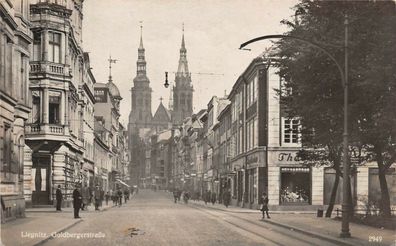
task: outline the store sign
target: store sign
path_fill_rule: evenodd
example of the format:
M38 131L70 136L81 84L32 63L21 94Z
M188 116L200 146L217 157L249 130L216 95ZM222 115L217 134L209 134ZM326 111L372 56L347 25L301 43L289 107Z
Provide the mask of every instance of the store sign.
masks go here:
M310 171L310 169L309 168L301 167L283 167L282 169L281 167L281 172L285 172L300 173L309 173Z
M297 153L295 152L280 152L278 155L278 161L283 162L297 162L301 160L297 157Z

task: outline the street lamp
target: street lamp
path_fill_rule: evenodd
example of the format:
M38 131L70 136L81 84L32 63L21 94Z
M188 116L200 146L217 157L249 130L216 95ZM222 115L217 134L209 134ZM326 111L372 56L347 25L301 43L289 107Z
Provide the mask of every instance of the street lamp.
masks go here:
M343 144L343 190L342 213L342 226L341 230L340 237L347 238L351 236L349 228L349 221L350 207L349 198L350 192L346 190L350 188L350 179L349 174L350 170L348 158L348 91L348 26L349 24L347 15L345 16L344 27L345 32L344 51L344 72L341 65L337 61L334 56L329 53L329 52L319 45L313 42L299 37L284 35L268 35L255 38L248 41L240 45L240 49L242 49L249 44L262 40L271 39L287 38L288 39L296 39L313 46L319 49L323 52L333 61L340 73L342 85L344 90L344 121Z

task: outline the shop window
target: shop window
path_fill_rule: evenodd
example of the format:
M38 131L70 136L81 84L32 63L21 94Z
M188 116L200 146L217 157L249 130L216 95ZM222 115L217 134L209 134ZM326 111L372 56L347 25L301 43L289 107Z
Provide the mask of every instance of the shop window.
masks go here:
M280 196L281 204L309 204L311 199L311 186L310 169L301 167L286 167L281 169L281 192Z
M378 206L379 206L381 198L381 190L379 180L378 172L378 168L370 168L369 171L369 201ZM394 168L389 168L386 173L386 179L389 192L390 199L391 205L396 205L396 169Z
M284 119L283 129L283 142L285 143L298 144L300 141L300 120L296 119Z
M52 32L49 32L49 40L48 57L49 61L56 63L60 63L61 59L61 51L60 53L61 47L61 34Z
M324 190L323 195L324 193L324 205L328 205L330 201L332 189L335 181L336 176L335 171L333 168L325 168L324 179ZM337 191L335 199L335 204L340 204L342 203L342 199L343 183L342 177L341 176L338 184ZM351 179L351 189L354 202L356 199L356 187L355 182L356 184L356 179L355 175L352 175L350 181Z

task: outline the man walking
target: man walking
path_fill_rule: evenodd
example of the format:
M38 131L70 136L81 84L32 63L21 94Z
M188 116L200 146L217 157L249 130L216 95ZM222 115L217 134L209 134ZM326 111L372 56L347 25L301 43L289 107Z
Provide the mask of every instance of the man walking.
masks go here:
M99 210L100 198L101 193L100 195L100 193L99 186L96 186L94 193L95 206L95 210Z
M74 218L82 218L79 216L79 212L81 205L82 201L82 197L80 192L79 189L79 184L76 184L75 188L73 192L73 200L74 214Z
M223 194L223 203L226 207L227 209L230 203L231 198L231 194L229 190L227 189Z
M56 191L56 209L57 211L61 211L62 198L63 198L62 196L61 187L59 184L58 187Z
M118 203L120 207L122 204L122 196L123 194L120 188L119 188L117 193L118 197Z
M266 218L265 217L265 213L266 214L268 219L270 219L270 217L268 212L269 208L268 210L268 204L269 200L267 194L264 192L263 191L260 202L261 206L260 210L262 211L262 219Z

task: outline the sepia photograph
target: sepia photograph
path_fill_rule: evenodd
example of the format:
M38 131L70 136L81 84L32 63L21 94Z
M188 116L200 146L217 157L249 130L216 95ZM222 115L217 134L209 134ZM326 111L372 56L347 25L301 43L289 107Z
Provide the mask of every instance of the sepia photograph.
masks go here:
M396 246L396 0L0 0L0 193L1 203L0 246L11 246L216 246L378 246Z

